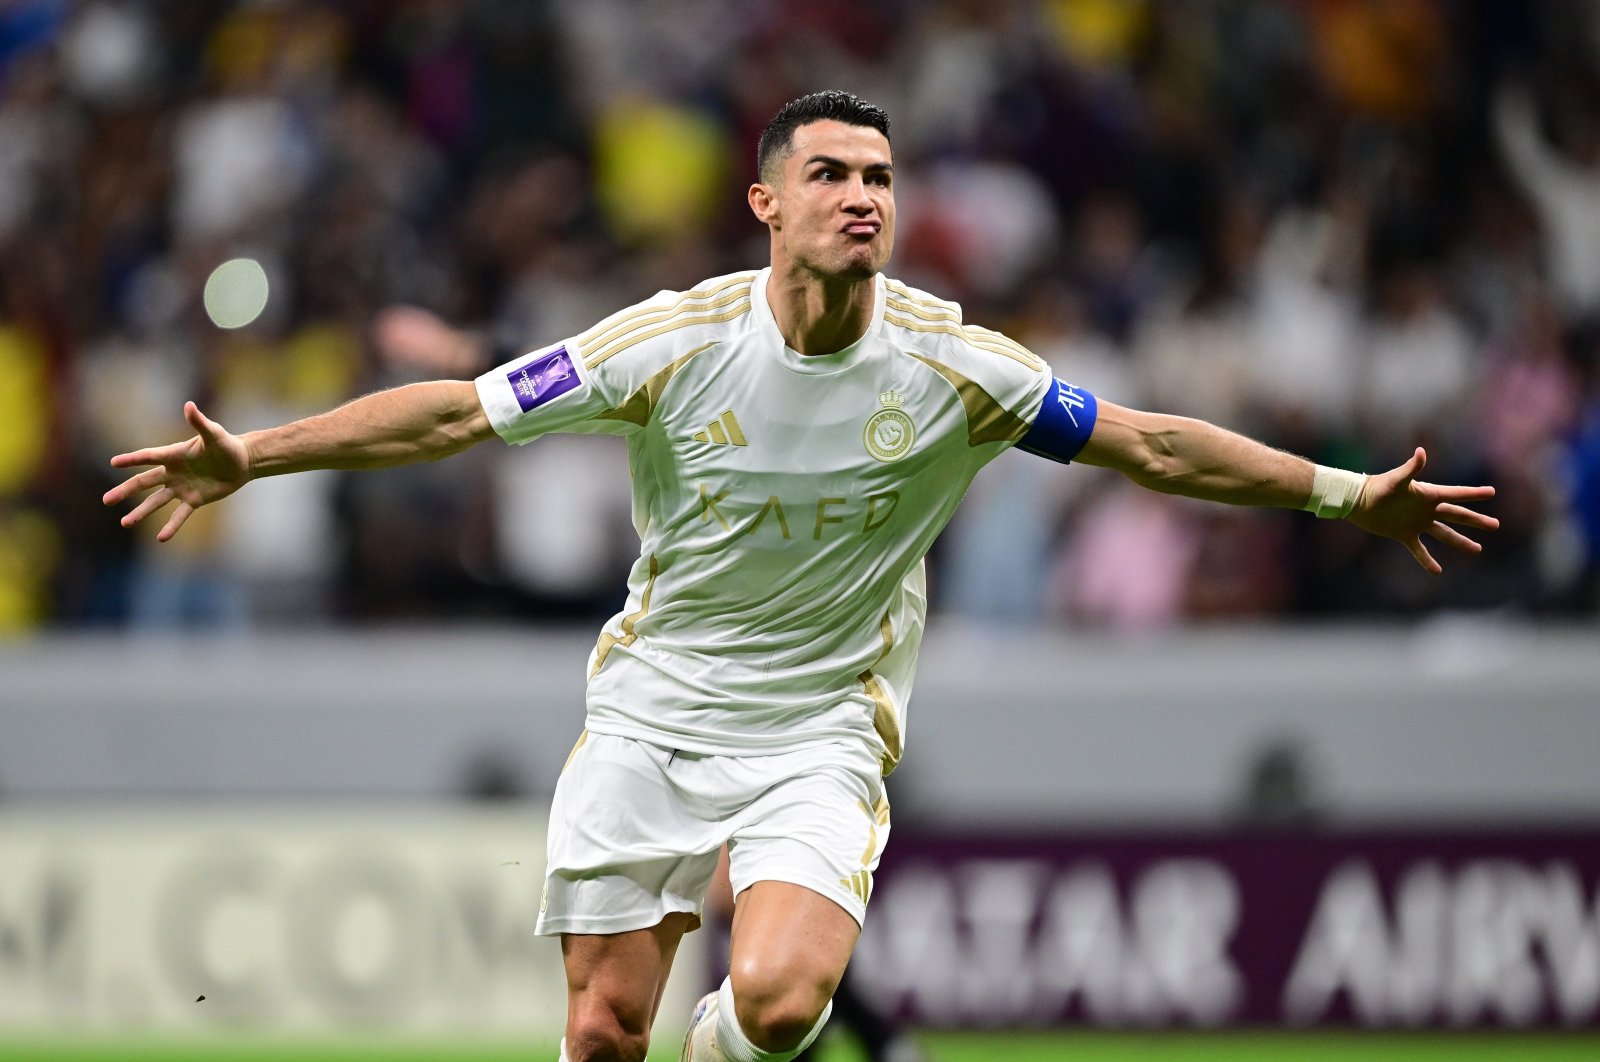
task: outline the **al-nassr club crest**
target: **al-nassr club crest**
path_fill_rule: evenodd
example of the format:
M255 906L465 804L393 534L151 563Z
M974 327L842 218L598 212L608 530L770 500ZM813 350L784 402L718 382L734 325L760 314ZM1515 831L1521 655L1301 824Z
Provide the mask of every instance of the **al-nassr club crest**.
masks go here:
M867 420L863 435L865 447L871 456L882 462L892 462L900 459L910 452L915 439L915 425L902 408L906 396L893 390L880 393L879 397L882 407Z

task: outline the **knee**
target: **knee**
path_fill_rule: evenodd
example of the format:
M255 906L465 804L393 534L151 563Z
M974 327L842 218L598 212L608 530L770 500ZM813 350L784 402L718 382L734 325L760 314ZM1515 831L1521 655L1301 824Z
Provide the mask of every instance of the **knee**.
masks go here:
M569 1015L566 1036L566 1054L569 1062L645 1062L648 1048L648 1030L639 1022L629 1022L606 1002L597 1000L585 1000L578 1003Z
M746 1036L761 1050L779 1053L795 1050L815 1026L830 999L835 985L807 977L803 972L778 969L755 962L746 962L730 972L738 1021Z

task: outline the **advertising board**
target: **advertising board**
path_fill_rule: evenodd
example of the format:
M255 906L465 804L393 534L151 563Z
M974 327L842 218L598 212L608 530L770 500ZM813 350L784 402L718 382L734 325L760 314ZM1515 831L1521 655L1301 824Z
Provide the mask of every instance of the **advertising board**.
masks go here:
M461 1038L517 1036L554 1044L565 1024L564 980L557 942L532 934L542 888L546 807L504 808L265 809L37 811L13 807L0 814L0 1031L119 1033L123 1031L438 1034ZM699 984L689 977L669 1000L672 1014L686 1014ZM685 942L689 970L699 969L694 940Z
M1147 1028L1247 1025L1291 1027L1581 1029L1600 1028L1600 835L1594 832L1144 835L1133 834L1014 838L913 835L898 830L877 876L868 922L855 959L859 983L884 1009L920 1024L948 1027L1047 1026L1065 1024Z

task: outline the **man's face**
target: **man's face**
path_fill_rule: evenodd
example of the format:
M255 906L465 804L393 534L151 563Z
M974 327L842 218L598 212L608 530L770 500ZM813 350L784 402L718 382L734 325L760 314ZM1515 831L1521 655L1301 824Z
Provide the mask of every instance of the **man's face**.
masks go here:
M794 131L790 153L781 162L781 179L774 185L759 184L751 189L751 205L761 219L773 227L776 253L784 253L800 267L828 277L865 278L875 275L889 259L893 246L895 211L892 181L892 159L889 141L875 129L825 119L808 124Z

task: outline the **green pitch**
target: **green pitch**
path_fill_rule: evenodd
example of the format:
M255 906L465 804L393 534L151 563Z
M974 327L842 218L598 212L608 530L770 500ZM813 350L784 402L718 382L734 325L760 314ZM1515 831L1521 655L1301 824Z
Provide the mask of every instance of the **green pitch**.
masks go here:
M1600 1058L1600 1037L1531 1037L1409 1034L1393 1035L1355 1034L1214 1033L1128 1034L1087 1032L1072 1034L934 1034L922 1038L932 1062L1199 1062L1451 1062L1573 1062ZM826 1062L858 1062L861 1056L841 1050L829 1055Z
M1447 1034L1219 1033L1136 1034L1087 1032L1056 1034L929 1033L919 1037L931 1062L1248 1062L1522 1062L1591 1062L1600 1056L1600 1035L1532 1036ZM493 1047L454 1048L442 1042L414 1043L377 1038L372 1042L340 1042L192 1040L150 1040L133 1043L96 1039L0 1043L0 1055L10 1062L303 1062L367 1062L380 1059L400 1062L555 1062L557 1045L519 1043ZM823 1062L864 1062L865 1057L840 1038L824 1053ZM678 1045L663 1043L651 1051L650 1062L676 1062Z

